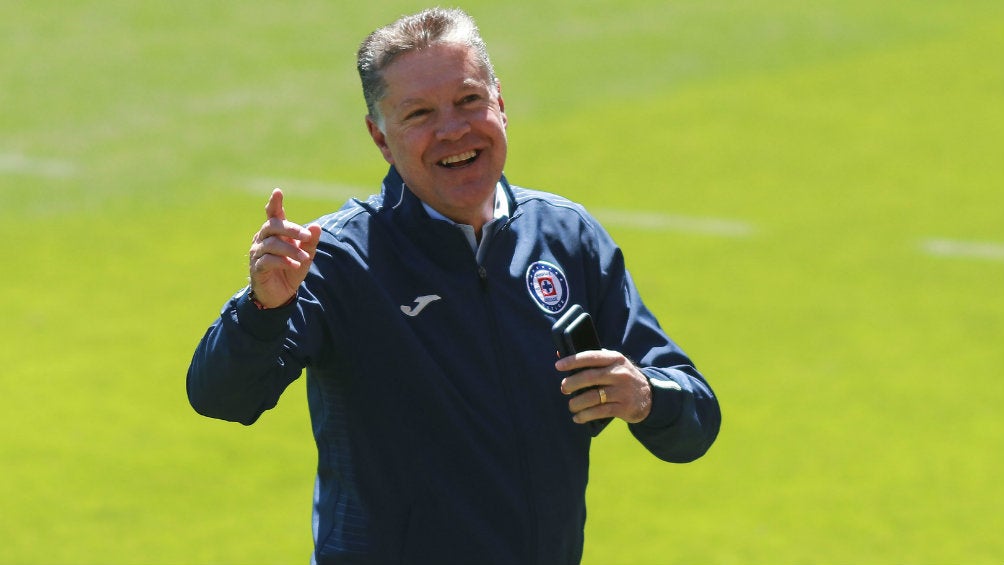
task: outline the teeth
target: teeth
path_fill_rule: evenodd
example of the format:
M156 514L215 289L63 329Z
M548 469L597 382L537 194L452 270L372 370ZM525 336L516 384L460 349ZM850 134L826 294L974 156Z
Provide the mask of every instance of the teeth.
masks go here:
M440 164L445 165L449 165L472 159L477 156L477 152L472 150L468 152L449 157L444 159L440 161Z

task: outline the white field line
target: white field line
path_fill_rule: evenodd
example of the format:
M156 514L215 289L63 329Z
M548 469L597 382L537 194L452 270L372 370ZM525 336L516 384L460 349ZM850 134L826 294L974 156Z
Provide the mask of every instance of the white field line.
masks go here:
M76 173L76 168L72 163L62 160L30 157L17 153L0 153L0 174L9 174L35 176L51 178L64 178L72 176Z
M755 230L750 224L741 221L718 218L696 217L627 210L602 209L594 211L595 216L605 225L653 231L671 231L723 237L747 237L753 234ZM263 199L267 198L273 188L282 188L286 199L294 199L299 195L305 195L312 198L326 199L341 203L352 197L365 198L379 189L378 185L372 189L350 185L305 179L252 178L244 186L246 191L261 195Z
M752 225L746 222L731 219L662 214L663 213L625 210L600 209L594 211L595 216L605 225L653 231L672 231L713 236L738 238L751 236L755 231Z
M1004 261L1004 243L1000 242L978 241L966 241L947 239L932 239L923 240L920 244L921 250L925 253L933 256L998 261Z
M379 184L374 188L366 188L344 184L302 179L254 178L249 180L241 186L248 192L259 195L266 201L274 188L282 188L286 200L294 199L298 196L304 196L314 199L322 199L334 201L340 204L353 197L362 199L379 190Z

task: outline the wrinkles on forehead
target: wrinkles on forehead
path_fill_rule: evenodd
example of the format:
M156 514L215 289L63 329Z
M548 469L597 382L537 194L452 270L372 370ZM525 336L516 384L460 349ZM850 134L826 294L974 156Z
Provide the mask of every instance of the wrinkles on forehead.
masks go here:
M378 105L394 98L393 103L396 107L423 102L436 90L445 89L458 93L480 91L494 94L496 90L487 71L480 65L475 53L467 46L456 44L438 44L425 49L412 51L384 70L381 77L383 84L382 95ZM415 73L416 68L421 68L421 72Z

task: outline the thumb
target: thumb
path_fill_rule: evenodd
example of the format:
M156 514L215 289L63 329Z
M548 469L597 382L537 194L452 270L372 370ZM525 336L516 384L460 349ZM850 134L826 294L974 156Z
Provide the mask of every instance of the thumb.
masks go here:
M281 188L274 188L265 209L267 219L277 218L277 219L285 221L286 217L283 205L283 194Z
M310 233L310 238L301 244L301 249L307 253L313 259L318 245L322 229L319 224L314 223L307 226L306 228Z

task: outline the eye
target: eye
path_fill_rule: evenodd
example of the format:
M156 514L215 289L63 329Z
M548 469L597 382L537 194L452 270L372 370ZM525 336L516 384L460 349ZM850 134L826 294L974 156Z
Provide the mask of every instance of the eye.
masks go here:
M460 105L466 105L471 104L477 102L481 100L481 95L477 94L471 94L463 97L460 101Z
M412 120L420 118L430 113L430 110L425 108L420 108L410 112L405 115L405 120Z

